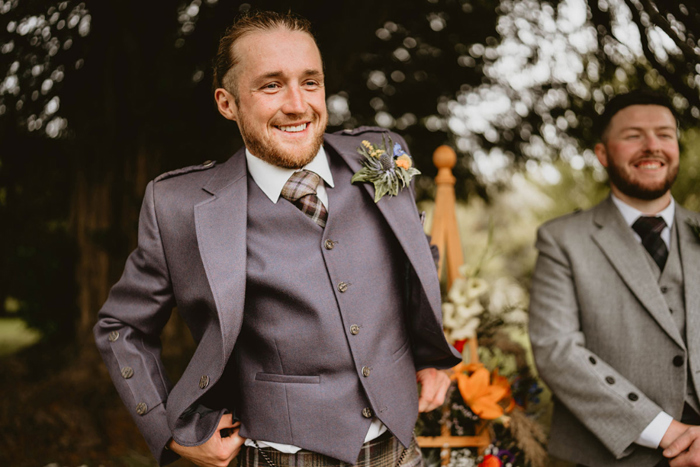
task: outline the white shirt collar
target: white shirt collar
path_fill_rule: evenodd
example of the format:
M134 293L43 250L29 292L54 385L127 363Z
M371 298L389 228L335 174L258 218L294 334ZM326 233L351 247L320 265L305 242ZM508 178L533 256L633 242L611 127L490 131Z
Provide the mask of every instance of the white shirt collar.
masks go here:
M279 200L282 189L291 175L298 170L284 168L273 165L261 159L254 155L246 148L246 158L249 172L254 181L272 202L275 203ZM313 160L303 168L319 175L328 186L334 187L334 183L324 148L321 146L317 154Z
M612 193L612 200L622 215L626 223L631 227L640 216L647 215L632 207L621 200ZM675 210L675 203L672 197L671 201L665 209L656 214L656 216L663 218L669 230L673 225Z

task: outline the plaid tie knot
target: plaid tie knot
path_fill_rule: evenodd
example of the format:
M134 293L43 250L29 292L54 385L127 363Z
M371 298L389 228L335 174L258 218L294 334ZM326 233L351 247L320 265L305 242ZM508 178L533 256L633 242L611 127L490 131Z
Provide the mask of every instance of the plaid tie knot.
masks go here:
M640 216L632 226L633 230L641 237L642 244L652 257L662 271L663 270L668 256L668 249L665 243L661 237L661 233L667 225L663 218L659 217L644 216Z
M321 202L317 195L317 188L321 181L321 177L315 173L307 170L302 170L293 173L284 186L281 192L281 196L293 203L297 207L320 226L325 227L327 216L327 211L325 207Z

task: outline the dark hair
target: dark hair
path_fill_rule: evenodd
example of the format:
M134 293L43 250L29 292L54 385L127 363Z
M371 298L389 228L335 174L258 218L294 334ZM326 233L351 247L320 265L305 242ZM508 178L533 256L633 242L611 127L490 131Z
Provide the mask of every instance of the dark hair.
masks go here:
M627 93L616 95L608 102L603 113L599 119L599 133L601 140L605 140L606 133L610 123L615 114L627 107L634 105L656 105L668 108L671 112L678 126L678 115L669 98L665 95L659 92L647 89L636 89Z
M227 76L230 70L237 64L239 59L234 53L233 47L236 41L245 35L257 31L268 31L280 28L307 33L313 38L313 34L311 30L311 23L306 19L291 12L283 13L268 11L257 11L252 13L248 13L240 17L228 28L220 39L217 53L213 62L213 89L222 87L237 95L232 76Z

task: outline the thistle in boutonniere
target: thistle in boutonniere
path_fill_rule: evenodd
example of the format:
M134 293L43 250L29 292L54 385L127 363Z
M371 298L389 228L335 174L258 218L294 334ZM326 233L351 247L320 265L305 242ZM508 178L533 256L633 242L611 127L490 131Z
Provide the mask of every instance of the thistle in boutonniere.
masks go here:
M691 218L686 218L686 222L690 227L694 234L696 238L700 241L700 222L697 221Z
M384 195L397 196L400 190L409 185L412 178L421 173L413 165L412 159L398 143L393 143L391 139L382 137L382 145L373 144L366 140L362 140L362 144L358 149L358 153L365 157L362 161L363 168L353 175L351 182L369 182L373 183L375 190L374 200L376 204Z

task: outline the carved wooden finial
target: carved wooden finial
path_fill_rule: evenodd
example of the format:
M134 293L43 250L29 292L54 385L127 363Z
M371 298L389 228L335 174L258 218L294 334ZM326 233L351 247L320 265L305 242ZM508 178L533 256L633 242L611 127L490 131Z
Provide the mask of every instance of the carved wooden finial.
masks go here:
M450 147L446 145L441 145L434 151L433 156L433 162L435 166L439 169L446 168L451 169L455 166L457 159L456 152Z

